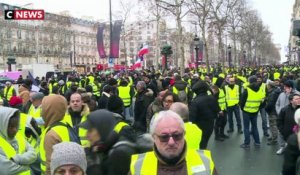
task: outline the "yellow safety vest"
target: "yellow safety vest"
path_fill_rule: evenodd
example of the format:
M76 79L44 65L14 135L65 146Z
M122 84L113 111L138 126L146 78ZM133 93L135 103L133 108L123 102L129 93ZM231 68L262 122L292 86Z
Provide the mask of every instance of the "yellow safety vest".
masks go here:
M244 111L251 113L255 113L259 111L259 108L262 101L262 97L260 91L256 92L249 88L247 88L248 94L247 100L244 107Z
M67 81L66 85L68 89L71 87L72 81Z
M89 140L88 142L86 135L87 137L87 130L83 128L80 127L78 131L78 135L80 139L81 144L83 147L87 147L90 146ZM72 127L74 127L72 121L71 115L67 113L66 113L63 120L64 121L70 125ZM85 116L82 116L80 123L82 123L86 121L87 119L87 115L83 115Z
M36 110L35 108L32 104L31 107L29 109L28 114L35 119L41 117L41 107L38 107ZM42 131L46 128L44 126L40 126L40 127Z
M279 72L275 72L273 75L274 80L279 79L280 79L280 75L281 76Z
M124 104L124 107L126 107L130 106L131 102L130 90L130 86L119 86L118 88L119 92L119 96L122 100Z
M20 117L19 130L18 131L20 134L21 135L25 138L26 123L27 121L27 114L23 113L20 113Z
M52 91L53 87L58 85L59 84L55 82L54 84L53 82L53 86L50 82L49 87L49 93L52 94L53 94Z
M199 146L201 142L202 136L202 130L196 125L190 122L186 122L185 124L184 122L185 130L186 128L185 139L187 144L187 148L190 149L195 149L195 150L199 149Z
M266 84L264 83L262 83L260 87L259 91L261 94L261 96L264 100L266 96Z
M223 112L226 108L226 99L225 94L223 89L219 89L219 95L218 100L219 106Z
M21 154L25 152L26 152L26 141L22 135L18 133L17 134L15 137L16 141L17 139L18 146L18 150L15 150L13 146L2 137L0 135L0 146L6 156L6 157L8 160L12 158L17 154ZM31 175L30 170L29 170L16 174L19 175Z
M229 107L237 105L239 102L239 86L237 85L236 84L232 90L228 85L225 86L226 98L227 106Z
M32 137L28 138L26 137L27 142L31 144L30 145L34 148L36 153L39 153L39 143L36 138L35 138L31 136Z
M49 129L49 127L48 127L42 132L41 137L40 148L40 152L41 166L42 175L44 175L46 171L46 152L44 147L45 137L45 136ZM68 133L68 128L64 126L58 125L50 129L51 130L52 130L61 138L62 142L69 142L70 140L69 131Z
M186 155L186 160L187 174L190 175L199 175L203 174L212 175L214 169L214 165L213 161L211 157L211 152L207 150L198 150L188 149ZM132 175L157 175L158 167L157 168L158 162L157 164L158 161L156 157L154 152L152 151L153 152L148 152L143 154L133 155L131 160L130 171Z
M120 122L114 127L114 131L119 134L123 128L123 127L130 126L126 123L121 121L122 122Z
M5 87L4 90L4 98L9 101L12 96L13 96L13 92L14 88L12 85L8 90L8 87ZM7 97L6 95L7 93Z

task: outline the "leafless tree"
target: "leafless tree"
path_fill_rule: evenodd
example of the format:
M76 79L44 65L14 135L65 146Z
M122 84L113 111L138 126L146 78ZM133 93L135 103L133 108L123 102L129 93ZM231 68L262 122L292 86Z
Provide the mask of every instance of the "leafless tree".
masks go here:
M211 71L210 70L209 65L209 53L208 48L209 46L207 40L207 27L208 29L211 16L210 18L211 7L210 5L212 2L212 0L190 0L189 5L190 12L196 16L197 18L198 23L197 23L199 26L201 31L201 35L204 45L204 50L206 62L207 72Z
M210 4L212 10L210 11L213 13L211 13L213 20L214 27L216 28L216 32L218 40L218 62L222 61L223 68L225 65L225 54L223 42L222 38L223 36L226 25L228 22L229 14L232 9L236 6L238 0L221 0L223 1L217 0L212 0Z
M185 64L185 58L183 40L184 40L183 35L183 31L182 20L189 12L188 8L187 8L185 2L186 4L187 0L156 0L158 6L167 11L175 18L177 27L177 31L179 40L178 44L180 51L180 63L181 73L183 76Z

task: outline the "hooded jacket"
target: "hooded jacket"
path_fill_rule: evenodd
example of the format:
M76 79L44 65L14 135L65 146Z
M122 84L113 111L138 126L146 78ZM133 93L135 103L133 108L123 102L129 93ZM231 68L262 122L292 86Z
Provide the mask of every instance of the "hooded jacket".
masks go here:
M17 174L21 172L29 170L29 165L33 163L36 159L36 155L35 151L27 141L26 143L26 150L27 151L22 154L17 154L14 158L13 156L14 161L12 161L6 158L6 156L4 152L0 146L0 163L1 167L0 170L0 174L13 175ZM7 134L7 130L10 118L18 111L17 109L5 107L0 107L0 133L1 137L5 139L8 143L10 143L15 150L19 149L18 148L18 143L16 139L9 139Z
M278 116L281 110L282 109L289 104L289 100L288 98L290 94L296 93L298 94L299 92L295 90L291 90L293 91L289 94L284 93L286 92L281 92L276 102L276 111Z
M132 147L125 144L122 144L118 146L114 146L120 141L120 135L114 132L114 128L117 123L114 113L109 112L105 110L98 110L89 114L89 119L93 126L99 132L101 136L101 140L97 143L90 148L92 149L86 149L87 158L88 160L88 164L87 175L103 175L101 174L110 175L121 175L126 174L129 170L131 155L135 153L135 149ZM94 146L98 147L98 150L95 155ZM122 142L126 140L123 136Z
M45 124L45 128L58 121L59 121L63 120L65 113L67 109L67 102L65 98L63 96L59 95L52 95L44 98L42 102L42 112L41 114L44 120ZM60 137L56 132L51 129L46 133L44 141L44 146L46 154L46 175L50 175L50 165L51 155L53 151L53 145L60 143L62 141Z

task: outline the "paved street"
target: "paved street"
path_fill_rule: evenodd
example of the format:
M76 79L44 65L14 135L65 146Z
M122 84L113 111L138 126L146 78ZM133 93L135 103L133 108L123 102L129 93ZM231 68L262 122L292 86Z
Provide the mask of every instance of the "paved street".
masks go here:
M283 156L276 155L277 146L267 146L267 138L262 136L261 121L259 116L259 129L261 141L261 148L255 148L253 144L253 140L251 140L251 148L247 150L238 147L243 143L244 136L240 135L236 132L230 135L230 139L223 142L216 142L214 139L214 135L212 135L209 145L209 149L211 149L214 160L219 174L222 175L279 175L281 170L283 160Z

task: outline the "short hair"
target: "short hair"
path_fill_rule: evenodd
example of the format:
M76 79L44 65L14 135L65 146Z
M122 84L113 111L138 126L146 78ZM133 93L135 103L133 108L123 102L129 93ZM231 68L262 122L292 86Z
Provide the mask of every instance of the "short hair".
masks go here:
M173 103L170 107L170 110L176 113L182 118L184 122L187 122L189 119L189 110L187 105L183 103L179 102L177 102Z
M164 95L162 99L163 102L166 98L166 97L171 96L173 97L173 102L179 102L180 101L178 95L177 95L174 93L170 91L167 91Z
M164 119L166 118L170 119L170 118L174 119L178 122L180 126L184 131L185 133L185 128L184 123L181 117L176 113L170 110L166 110L168 111L163 111L159 112L157 116L154 116L154 120L152 122L150 126L150 134L153 135L154 135L156 129L159 122Z
M35 100L42 100L44 98L44 94L40 92L37 92L33 94L31 98L32 98L33 102Z
M292 99L296 96L300 96L300 94L296 93L291 93L293 94L290 94L288 98L289 98L289 101L294 100Z

